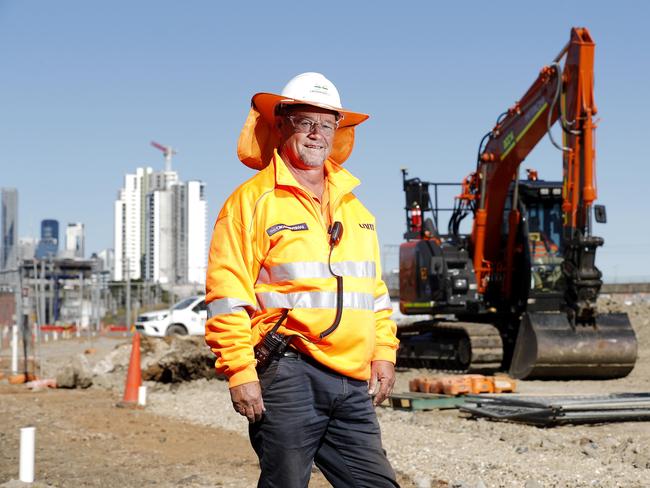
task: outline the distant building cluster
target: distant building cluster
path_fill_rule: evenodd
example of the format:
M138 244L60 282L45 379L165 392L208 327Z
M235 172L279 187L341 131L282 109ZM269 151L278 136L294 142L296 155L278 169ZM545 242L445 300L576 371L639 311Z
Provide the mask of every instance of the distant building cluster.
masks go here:
M177 172L168 167L164 171L156 172L150 167L136 169L135 173L125 175L123 188L119 190L114 206L114 279L118 281L126 280L127 275L132 279L141 279L162 284L204 283L207 258L207 206L205 198L205 184L201 181L180 182Z
M205 284L207 256L207 206L205 196L205 183L197 180L181 182L177 172L171 169L172 148L152 143L156 147L165 152L165 170L156 172L150 167L142 167L124 176L124 185L114 202L114 248L101 250L89 258L95 262L94 267L104 278L122 282L127 279L148 281L164 285ZM66 260L85 260L85 223L71 222L62 227L57 219L43 219L40 224L40 236L18 237L18 191L14 188L0 188L0 271L16 270L20 264L34 259L43 261Z
M19 237L18 230L18 191L14 188L0 188L0 195L1 206L0 213L0 271L7 270L15 270L22 261L34 259L43 260L68 259L85 259L85 224L78 222L68 223L65 229L65 235L64 246L61 246L61 235L59 221L55 219L45 219L40 222L40 237ZM100 260L102 253L105 254L112 250L105 250L100 253ZM107 264L111 265L108 259Z

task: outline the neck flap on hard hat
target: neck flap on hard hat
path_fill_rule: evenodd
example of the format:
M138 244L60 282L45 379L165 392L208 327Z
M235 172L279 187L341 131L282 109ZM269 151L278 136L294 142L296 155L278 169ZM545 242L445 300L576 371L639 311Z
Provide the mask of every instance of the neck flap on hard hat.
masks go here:
M277 132L261 115L255 107L251 107L239 137L237 151L240 161L251 168L258 170L262 169L269 164L273 156L274 149L279 148L280 138ZM338 128L334 136L333 145L329 158L338 164L343 164L351 154L354 144L354 126Z

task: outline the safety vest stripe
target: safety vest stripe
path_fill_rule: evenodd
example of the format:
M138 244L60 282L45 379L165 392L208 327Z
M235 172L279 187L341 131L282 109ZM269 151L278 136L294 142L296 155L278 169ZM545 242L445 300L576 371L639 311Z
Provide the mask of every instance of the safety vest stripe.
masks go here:
M208 318L219 315L235 313L248 310L245 309L255 309L256 307L247 302L233 298L223 298L221 299L217 299L207 304Z
M374 304L374 311L377 312L383 310L393 310L392 305L389 294L383 294L375 299Z
M336 300L336 292L299 292L286 294L275 292L264 292L256 294L258 302L263 309L274 308L302 309L310 308L335 309L337 305ZM351 292L343 292L343 308L354 309L368 310L372 311L374 307L374 298L371 294Z
M332 278L327 262L295 262L293 263L286 263L273 266L268 269L262 268L258 277L257 284L270 284L295 280L300 279ZM376 264L371 261L344 261L332 263L332 270L338 275L351 277L376 279Z

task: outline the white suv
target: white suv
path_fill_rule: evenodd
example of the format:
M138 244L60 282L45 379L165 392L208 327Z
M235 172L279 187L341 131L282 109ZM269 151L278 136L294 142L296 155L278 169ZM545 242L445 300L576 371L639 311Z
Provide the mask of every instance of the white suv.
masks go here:
M145 313L138 316L135 325L137 331L149 336L155 336L159 337L177 335L204 335L205 331L205 324L207 317L207 309L204 296L193 296L182 300L174 305L171 309L168 309Z

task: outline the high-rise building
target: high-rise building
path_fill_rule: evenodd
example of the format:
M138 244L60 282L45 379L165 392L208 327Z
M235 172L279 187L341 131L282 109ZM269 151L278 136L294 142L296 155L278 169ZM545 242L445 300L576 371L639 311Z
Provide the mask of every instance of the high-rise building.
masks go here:
M18 261L18 191L14 188L0 188L1 198L0 233L0 270L13 269L17 267Z
M36 258L41 259L53 258L57 257L59 246L59 224L57 220L51 219L46 219L41 221L41 237L36 250Z
M146 241L147 245L146 262L146 272L145 276L147 280L162 283L176 283L174 256L173 230L174 222L173 216L174 212L173 192L169 190L154 190L147 195L147 230Z
M200 181L176 182L167 190L152 191L147 197L148 205L147 221L148 225L147 244L147 266L146 279L161 283L205 283L206 259L206 229L207 207L204 194L205 184Z
M68 223L66 230L66 251L74 257L83 258L85 257L85 240L84 223Z
M187 258L187 275L185 281L192 283L205 283L207 260L207 203L205 199L205 184L201 181L188 181L187 186L186 198L187 204L187 243L185 251Z
M126 174L124 180L124 186L118 193L118 197L114 204L114 248L115 256L114 279L118 281L125 280L128 271L131 279L139 279L143 277L143 269L145 249L145 237L146 233L145 222L145 198L149 190L150 176L153 172L152 168L137 168L136 174Z

